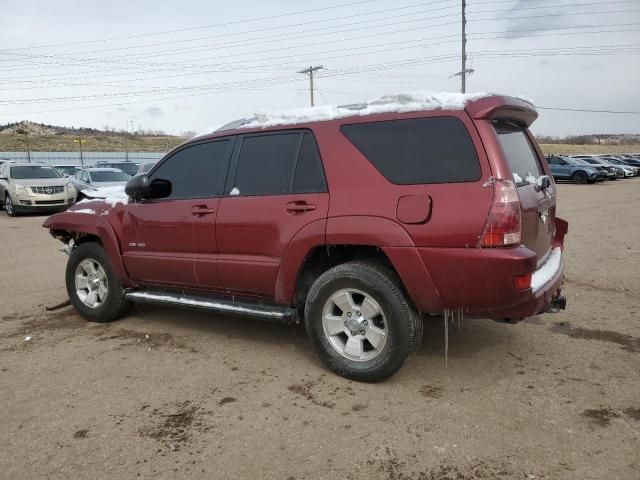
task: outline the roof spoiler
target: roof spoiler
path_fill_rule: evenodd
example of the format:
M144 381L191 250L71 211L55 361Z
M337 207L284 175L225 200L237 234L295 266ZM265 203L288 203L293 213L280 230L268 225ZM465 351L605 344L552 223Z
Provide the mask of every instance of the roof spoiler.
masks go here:
M537 118L538 114L533 103L523 99L509 96L497 96L497 95L470 102L464 107L471 117L475 119L485 119L490 120L503 119L515 122L525 127L529 127Z

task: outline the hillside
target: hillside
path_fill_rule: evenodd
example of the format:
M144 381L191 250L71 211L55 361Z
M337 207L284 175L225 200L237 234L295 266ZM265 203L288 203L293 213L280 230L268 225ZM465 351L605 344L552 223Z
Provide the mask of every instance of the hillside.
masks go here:
M78 151L79 145L73 141L79 138L83 140L82 147L83 151L124 151L163 152L168 150L183 142L185 138L165 135L160 132L137 132L133 134L126 132L115 132L110 129L102 130L87 128L64 127L37 123L28 121L23 121L0 126L0 151L26 151L28 141L30 151Z
M25 121L0 126L0 151L27 151L27 137L31 151L49 151L53 152L78 150L78 144L73 141L79 137L83 138L82 151L116 151L165 152L181 143L192 134L183 137L160 135L106 131L86 128L61 127ZM589 136L563 138L542 137L538 139L545 154L561 154L640 153L639 135L591 135Z
M0 125L0 136L20 134L27 134L31 136L41 136L62 135L66 134L71 135L108 135L109 132L91 128L85 128L63 127L53 125L49 125L28 121L19 122Z
M183 142L185 138L170 136L103 135L82 135L82 151L119 151L164 152ZM48 151L52 152L67 151L75 151L79 149L79 145L73 142L79 135L43 135L39 136L29 136L29 147L31 151ZM0 134L0 151L27 151L25 135L9 134Z

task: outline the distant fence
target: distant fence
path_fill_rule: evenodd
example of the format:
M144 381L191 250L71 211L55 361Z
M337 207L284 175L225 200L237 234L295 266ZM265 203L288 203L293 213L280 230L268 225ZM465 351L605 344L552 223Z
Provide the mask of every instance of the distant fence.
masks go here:
M30 162L39 162L53 164L82 165L79 151L71 152L29 152L0 152L0 160L9 160L19 162L28 162L30 157ZM166 154L162 152L83 152L82 157L82 162L85 166L89 166L93 165L99 161L130 161L136 163L146 163L158 161Z

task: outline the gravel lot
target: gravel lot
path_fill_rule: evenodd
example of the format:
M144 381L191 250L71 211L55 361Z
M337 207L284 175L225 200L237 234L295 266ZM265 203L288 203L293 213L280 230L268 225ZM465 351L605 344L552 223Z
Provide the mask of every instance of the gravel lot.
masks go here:
M397 376L381 384L360 384L331 375L315 359L302 328L176 309L139 306L125 319L108 325L87 324L70 307L49 315L43 308L66 300L63 278L66 257L57 250L62 246L40 227L44 216L10 218L0 212L1 277L0 284L0 476L6 478L263 478L288 479L344 478L435 479L639 479L640 472L640 178L587 186L559 185L559 215L569 220L567 290L568 311L540 316L512 326L485 320L467 320L450 337L448 365L445 369L442 320L425 325L425 342Z

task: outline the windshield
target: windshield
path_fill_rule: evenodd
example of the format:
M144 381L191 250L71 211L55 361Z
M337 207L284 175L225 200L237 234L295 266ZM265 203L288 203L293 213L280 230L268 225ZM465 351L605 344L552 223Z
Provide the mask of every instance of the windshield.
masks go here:
M147 163L142 166L141 172L144 173L148 173L153 167L157 163Z
M495 129L500 143L510 166L516 183L528 182L527 178L540 176L543 172L535 152L523 128L506 122L500 122L495 125Z
M12 166L10 170L10 176L14 179L35 179L56 178L60 178L61 176L54 168L46 166Z
M129 174L129 175L133 175L137 173L139 166L138 164L131 162L126 162L124 163L115 163L105 164L102 166L107 166L111 168L116 168L121 170Z
M55 167L54 167L57 171L63 175L70 175L74 174L77 169L77 167L73 166L57 166Z
M127 181L130 177L126 173L119 171L92 171L91 174L91 178L93 182L108 182Z

